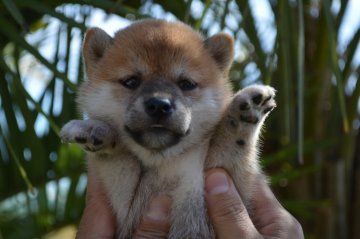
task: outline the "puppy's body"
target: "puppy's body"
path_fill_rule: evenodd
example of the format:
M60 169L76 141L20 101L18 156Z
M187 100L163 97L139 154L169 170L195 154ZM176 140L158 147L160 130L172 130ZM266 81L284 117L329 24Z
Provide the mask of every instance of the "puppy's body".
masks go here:
M70 121L62 130L62 141L80 143L89 154L89 158L105 186L116 214L119 226L118 238L130 238L151 198L159 194L166 194L172 198L171 223L169 238L213 238L214 236L208 221L203 196L203 168L218 166L226 168L232 176L238 189L247 202L251 200L251 194L255 178L260 174L256 157L256 144L260 128L267 113L275 106L273 88L264 86L255 86L242 90L232 99L231 90L227 77L233 55L233 40L225 34L218 34L206 40L183 24L151 20L138 22L119 32L112 38L100 29L89 29L84 42L84 57L86 72L89 79L81 87L78 100L81 110L89 119L82 121Z

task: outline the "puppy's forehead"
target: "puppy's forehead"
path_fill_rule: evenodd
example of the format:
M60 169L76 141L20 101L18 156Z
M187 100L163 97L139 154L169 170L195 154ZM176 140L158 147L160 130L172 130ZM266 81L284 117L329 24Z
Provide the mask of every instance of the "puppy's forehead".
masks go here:
M200 34L194 31L189 27L184 24L152 20L138 22L118 32L115 36L114 42L116 49L114 54L118 54L119 59L125 57L130 64L135 64L140 65L144 64L148 66L153 70L157 68L169 67L169 65L176 64L186 61L189 63L197 65L199 63L204 60L204 52L203 39Z
M134 45L136 44L140 47L146 47L151 48L164 47L162 50L180 47L185 47L191 45L190 42L194 45L202 45L203 40L200 34L199 34L186 25L179 22L170 22L155 20L146 20L137 22L128 27L123 30L119 31L115 36L115 42Z

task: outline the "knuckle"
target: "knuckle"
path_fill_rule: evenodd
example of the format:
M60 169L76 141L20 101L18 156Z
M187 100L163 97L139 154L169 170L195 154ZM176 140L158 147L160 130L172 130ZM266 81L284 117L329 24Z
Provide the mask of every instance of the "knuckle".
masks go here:
M140 224L134 233L134 238L139 239L148 239L157 238L155 239L167 238L168 232L169 232L170 224L168 221L158 221L150 220L149 218L143 217L143 218L140 223Z
M282 238L286 238L290 237L295 239L300 239L304 238L302 227L300 223L296 220L296 218L286 211L284 211L283 216L278 218L278 226L279 236Z
M291 229L291 233L294 235L297 235L297 238L303 238L303 232L301 224L293 217Z
M213 213L213 218L215 221L215 223L221 224L225 224L231 222L238 222L243 221L244 216L247 216L247 211L244 205L239 201L235 200L235 198L220 198L219 202L216 205L216 207Z
M167 238L167 232L160 230L154 230L153 228L147 227L143 227L136 230L134 237L136 239L156 239Z

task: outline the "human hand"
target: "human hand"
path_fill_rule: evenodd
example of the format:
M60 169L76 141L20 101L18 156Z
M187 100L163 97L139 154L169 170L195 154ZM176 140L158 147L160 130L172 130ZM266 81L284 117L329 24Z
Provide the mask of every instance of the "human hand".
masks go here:
M258 238L286 238L299 239L304 238L302 228L298 221L287 211L280 204L265 182L259 180L254 196L252 212L250 217L248 212L243 203L231 179L223 169L216 168L209 170L206 174L205 190L206 190L205 196L207 204L209 216L217 236L217 238L223 239L232 238L245 238L249 239Z
M217 237L221 239L232 238L291 238L298 239L303 238L302 228L296 219L280 205L268 186L264 183L260 182L254 197L254 207L251 219L231 179L223 169L211 169L206 173L205 194L209 215L215 230ZM82 239L102 238L100 239L114 238L115 232L115 219L101 183L96 178L93 174L90 167L89 174L88 187L86 205L83 216L80 223L77 238ZM134 234L134 238L140 239L141 238L166 238L170 227L170 221L169 217L171 202L170 198L163 196L158 196L151 201L149 207L143 216L139 225Z
M111 208L109 201L107 197L103 186L94 173L90 163L89 162L88 175L88 179L86 197L86 202L84 211L79 225L77 234L75 239L113 239L116 231L116 220Z
M89 163L87 192L86 199L86 203L82 218L80 222L78 232L76 236L77 239L114 239L116 232L116 220L102 184L96 177L93 171L91 163ZM170 227L170 221L169 217L170 211L171 201L169 197L159 196L151 200L148 208L144 214L138 227L135 231L133 238L139 239L162 238L166 238Z

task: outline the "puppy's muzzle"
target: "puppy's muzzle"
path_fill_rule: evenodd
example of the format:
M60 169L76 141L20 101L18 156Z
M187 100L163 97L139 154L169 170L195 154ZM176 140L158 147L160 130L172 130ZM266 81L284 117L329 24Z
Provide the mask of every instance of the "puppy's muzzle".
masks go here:
M156 97L152 97L144 102L144 104L145 112L151 117L158 120L169 117L173 112L175 110L174 105L169 99L165 98Z

